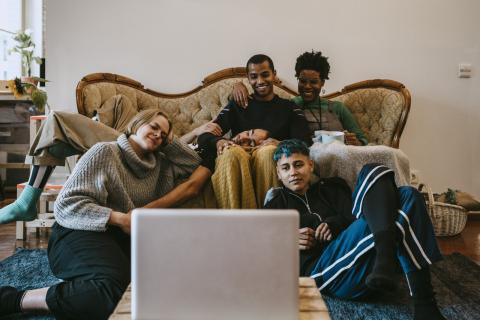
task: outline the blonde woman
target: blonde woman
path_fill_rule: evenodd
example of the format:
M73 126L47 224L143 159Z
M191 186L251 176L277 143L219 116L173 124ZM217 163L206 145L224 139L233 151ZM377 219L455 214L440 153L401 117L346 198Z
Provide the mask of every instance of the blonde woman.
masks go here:
M64 166L66 157L87 152L92 146L99 142L115 141L125 130L130 121L138 114L128 97L118 94L107 99L97 111L96 121L80 114L65 112L51 112L37 134L26 157L26 163L31 164L31 173L25 189L14 203L0 209L0 225L14 221L30 221L36 218L37 214L36 204L49 178L56 166ZM208 132L217 136L221 134L221 129L216 123L208 122L181 137L182 141L189 143L202 133ZM208 164L209 168L213 170L212 165Z
M23 291L19 291L11 287L0 287L0 315L21 312L51 312L56 318L83 319L106 319L110 315L130 281L130 211L135 208L146 206L164 196L168 196L179 180L190 176L198 166L201 161L200 157L184 143L172 136L172 126L166 116L157 110L147 110L136 115L129 124L126 133L120 135L116 141L98 143L88 150L80 160L58 196L54 210L56 222L53 227L48 249L49 262L55 276L65 281L48 288ZM209 178L211 172L200 166L203 173L203 177Z

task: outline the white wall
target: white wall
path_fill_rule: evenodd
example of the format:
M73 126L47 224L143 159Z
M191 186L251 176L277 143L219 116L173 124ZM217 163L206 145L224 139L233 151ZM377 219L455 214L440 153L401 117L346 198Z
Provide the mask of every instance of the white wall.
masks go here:
M412 167L420 170L422 176L437 192L449 187L459 188L480 196L480 171L475 163L480 163L480 85L478 69L480 65L480 21L478 17L480 1L474 0L363 0L343 0L329 1L309 0L289 1L187 0L165 1L81 0L47 0L47 12L46 55L50 102L54 109L75 111L75 86L82 76L94 72L120 73L142 82L147 87L164 92L179 93L199 85L204 76L223 68L242 65L254 53L267 53L273 58L280 76L286 84L295 87L293 66L296 57L305 50L322 50L330 59L332 73L326 87L327 92L341 89L344 85L371 78L388 78L403 82L412 93L412 108L400 146L410 157ZM459 62L469 62L474 66L473 77L469 79L457 79L457 70Z

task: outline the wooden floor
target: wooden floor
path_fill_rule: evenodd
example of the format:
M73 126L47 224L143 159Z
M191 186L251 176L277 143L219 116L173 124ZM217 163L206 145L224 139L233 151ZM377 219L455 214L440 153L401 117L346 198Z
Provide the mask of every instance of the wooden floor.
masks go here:
M29 229L28 235L25 241L15 239L15 231L16 223L12 223L4 225L0 225L0 261L7 257L13 254L16 248L47 248L48 242L49 230L45 228L41 229L38 238L35 232Z
M467 226L461 234L456 236L437 238L442 254L449 254L453 252L459 252L468 257L480 265L480 220L477 216L476 220L471 219L467 222ZM16 248L46 248L48 244L48 232L42 231L39 237L36 236L35 232L30 232L27 237L27 241L21 241L15 240L15 223L4 225L0 225L0 261L13 254Z

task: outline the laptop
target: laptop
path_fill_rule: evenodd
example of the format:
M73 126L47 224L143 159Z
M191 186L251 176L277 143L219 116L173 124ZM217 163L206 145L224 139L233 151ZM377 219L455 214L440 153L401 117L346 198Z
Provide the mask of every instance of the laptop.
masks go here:
M298 212L293 210L231 210L185 209L137 209L133 211L132 228L132 319L203 319L208 320L243 319L262 319L289 320L298 319Z

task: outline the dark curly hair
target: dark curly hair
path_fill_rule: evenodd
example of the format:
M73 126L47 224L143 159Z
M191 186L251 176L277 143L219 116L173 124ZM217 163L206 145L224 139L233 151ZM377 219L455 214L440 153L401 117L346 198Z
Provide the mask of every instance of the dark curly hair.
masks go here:
M274 64L272 60L269 56L262 54L257 54L253 56L247 61L246 67L246 71L248 74L248 68L249 64L259 64L265 62L263 61L268 61L270 68L273 71L275 71Z
M305 155L309 158L309 149L305 142L298 139L288 139L280 142L277 146L276 150L274 151L273 158L274 162L278 162L284 155L288 158L295 153L299 153Z
M320 73L321 80L329 79L328 75L330 71L330 66L328 62L328 57L322 56L322 53L320 51L316 52L312 50L311 52L305 52L298 57L296 61L295 68L295 77L299 77L300 72L303 70L314 70Z

